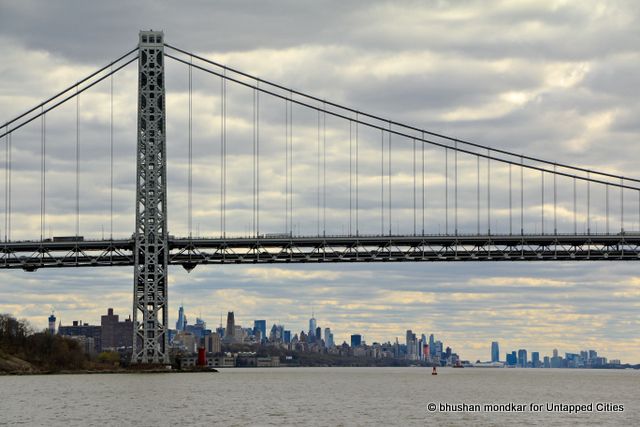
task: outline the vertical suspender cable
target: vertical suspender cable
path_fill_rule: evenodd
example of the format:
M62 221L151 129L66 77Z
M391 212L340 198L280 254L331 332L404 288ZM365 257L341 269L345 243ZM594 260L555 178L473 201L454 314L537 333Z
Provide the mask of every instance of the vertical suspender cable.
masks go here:
M423 141L421 145L422 165L422 220L422 235L425 236L425 144ZM424 131L422 134L422 138L424 141Z
M43 153L42 155L43 159L43 165L42 163L43 170L42 174L43 186L42 193L43 191L43 199L42 203L43 207L43 213L42 234L45 235L46 233L46 227L47 213L46 206L47 208L46 199L46 177L47 173L46 164L46 142L47 128L46 115L43 114L43 125L44 129L43 134L43 145L42 149Z
M224 183L224 79L225 78L221 77L220 82L220 234L222 238L224 235L224 209L223 205Z
M12 229L12 154L13 156L12 149L12 141L13 135L9 133L8 138L9 153L8 180L8 240L11 241L12 237L11 233Z
M353 147L352 138L352 122L353 121L349 120L349 216L348 235L351 236L352 234L352 198L353 200L352 193L352 181L353 183L352 174L352 145Z
M609 234L609 184L605 184L605 193L606 217L606 234Z
M8 126L5 130L6 137L5 156L5 242L11 241L11 188L12 148L12 134L8 132Z
M512 165L510 162L509 167L509 235L513 235L513 231L512 206Z
M524 183L523 174L524 170L523 163L523 158L521 155L520 160L520 215L520 226L521 236L524 235Z
M623 187L624 183L624 179L620 177L620 186L621 184L620 191L620 201L621 205L620 212L620 223L621 233L624 233L625 228L624 227L624 189Z
M8 233L8 241L11 241L12 217L12 134L8 134L8 227L7 225Z
M40 205L41 209L40 216L40 240L42 241L44 238L44 201L43 203L44 195L44 136L45 132L44 115L44 109L42 106L41 125L41 151L40 155L41 159L40 170Z
M491 235L491 174L490 151L491 150L487 149L487 211L488 231L488 235Z
M256 234L259 238L260 234L260 91L258 90L256 93ZM257 81L255 85L259 88L259 81Z
M449 208L448 201L448 194L449 196L448 189L449 182L448 167L448 148L445 148L445 235L448 235L448 206Z
M4 202L4 241L7 242L8 240L8 184L9 180L8 176L9 166L9 140L8 125L5 129L5 163L4 167L5 177Z
M576 185L576 179L574 176L573 181L573 213L574 231L574 235L577 235L577 206Z
M545 210L544 189L544 171L542 171L541 174L541 234L545 235L544 230L544 224L545 226L544 219Z
M384 131L385 130L381 129L381 175L380 173L381 181L381 235L384 235L384 177L384 165L385 161L384 156Z
M359 142L358 113L356 113L355 134L355 152L356 156L355 165L355 172L356 192L355 196L356 208L355 214L356 228L356 236L359 236Z
M454 151L454 232L457 237L458 234L458 155L457 144L458 142L456 138L454 141L455 150Z
M413 139L413 235L416 236L416 223L417 219L416 204L416 141L417 140Z
M556 172L556 166L554 163L553 170L554 170L553 179L554 193L553 191L554 209L554 235L557 235L557 176L555 172Z
M290 234L293 235L293 202L294 198L293 185L293 106L294 106L293 102L290 102L289 119L289 130L290 134L289 138L290 144L290 150L289 159L290 163L289 170L290 175L289 179L290 193L290 202L289 204L290 212L289 216L290 220ZM294 94L290 90L290 99L292 99Z
M480 157L478 156L476 157L477 161L477 177L476 198L477 198L476 203L476 207L477 231L477 235L480 235Z
M320 134L321 121L320 110L318 110L317 113L317 177L316 181L317 187L316 191L317 195L317 236L320 237L320 157L321 153Z
M256 228L256 92L255 88L252 92L253 97L252 100L252 232L255 237L257 237Z
M43 113L44 130L43 149L43 224L42 226L43 230L43 234L46 235L47 217L47 202L46 198L47 184L47 170L46 157L47 153L46 149L47 143L46 136L47 138L47 124L46 117Z
M80 232L79 229L79 219L80 211L79 200L80 184L79 180L80 160L80 135L79 124L80 120L79 105L80 96L78 93L76 96L76 218L75 233L77 238ZM78 91L78 87L76 85L76 91Z
M389 215L389 235L392 235L392 142L391 123L389 123L388 144L389 153L388 158L388 165L389 187L389 201L388 205Z
M190 64L188 67L188 210L188 230L189 238L192 239L192 160L193 156L192 137L192 68ZM192 61L192 56L189 60Z
M289 234L289 169L289 133L288 129L289 125L289 101L285 99L285 126L284 130L285 142L285 233Z
M110 77L110 240L113 240L113 203L114 181L114 136L113 131L114 127L113 120L114 115L113 100L113 73Z
M227 126L226 122L227 112L227 82L225 76L223 84L223 142L223 210L223 237L226 238L226 206L227 184ZM226 75L226 71L222 74Z
M590 172L587 172L587 180L588 178L587 185L587 234L591 235L590 226L591 221L590 212L590 187L591 181L589 180L590 176Z
M326 112L325 108L327 108L323 102L323 237L326 236Z

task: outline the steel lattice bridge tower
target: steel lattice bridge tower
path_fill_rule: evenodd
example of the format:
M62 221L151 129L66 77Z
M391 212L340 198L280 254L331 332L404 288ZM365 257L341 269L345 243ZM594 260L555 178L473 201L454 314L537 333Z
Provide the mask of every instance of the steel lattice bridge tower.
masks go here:
M513 153L410 126L303 93L223 65L165 43L162 31L141 31L138 46L111 63L0 127L0 140L4 140L4 235L0 247L0 269L21 269L29 272L44 268L133 266L134 270L133 303L134 337L133 363L168 363L168 266L177 264L189 271L199 265L248 264L486 261L640 261L640 231L629 231L624 224L640 224L640 179ZM129 238L113 238L113 84L111 90L111 237L87 240L80 235L80 169L79 95L136 61L138 66L135 228ZM218 237L192 236L192 69L220 79L220 232ZM47 205L46 114L71 100L76 101L76 236L46 238ZM168 233L166 104L165 89L165 57L189 67L189 121L188 236L176 237ZM253 172L252 187L251 233L231 233L227 225L227 82L253 92L253 164L242 168ZM260 231L273 226L261 225L260 140L260 94L285 104L285 185L284 228L268 234ZM12 189L17 179L12 169L13 135L39 118L41 122L41 163L40 238L27 240L12 238ZM293 107L317 113L316 165L314 232L294 233L294 169ZM350 199L338 216L347 232L327 233L327 156L326 139L327 115L348 124L343 152L348 158L349 184L338 190ZM380 171L366 175L379 181L379 206L362 208L363 191L359 179L362 173L362 128L376 133ZM409 178L413 173L413 189L404 194L413 203L396 210L392 181L399 167L392 161L392 149L401 150L401 160L408 158L408 170L399 170ZM439 152L443 191L437 197L425 173L425 146L428 159ZM401 232L393 233L392 214L409 225ZM470 171L460 185L458 169L466 166ZM495 217L509 225L502 231L496 230ZM379 211L379 223L361 218ZM604 232L593 232L592 224L605 223ZM601 191L601 201L593 202L595 190ZM619 229L612 229L615 208ZM579 208L578 195L586 205ZM508 197L497 197L508 189ZM533 196L530 187L540 191ZM561 192L569 197L563 202ZM617 205L613 208L614 191Z
M168 362L168 311L167 290L168 256L166 162L166 130L163 33L159 32L142 32L140 36L139 49L137 161L136 174L136 229L134 235L134 285L133 318L135 327L134 342L142 344L133 350L133 360L143 363L151 363Z

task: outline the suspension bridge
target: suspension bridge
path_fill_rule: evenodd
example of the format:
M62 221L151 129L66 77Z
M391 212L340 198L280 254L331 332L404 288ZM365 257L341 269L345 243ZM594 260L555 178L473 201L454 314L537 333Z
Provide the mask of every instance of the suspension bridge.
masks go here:
M219 264L444 261L615 261L640 260L640 179L507 151L409 125L330 101L263 79L164 42L163 32L141 31L137 47L1 126L0 137L4 142L4 220L0 256L0 268L33 271L49 268L134 266L134 363L166 363L168 359L167 325L168 321L167 266L179 265L190 271L198 265ZM114 123L114 76L138 63L136 142L127 145L135 155L135 183L119 183ZM81 97L101 88L107 102L102 156L107 164L101 186L85 183L83 166L94 170L96 157L84 158L82 149L92 137L81 134ZM179 169L186 174L186 188L177 195L188 199L177 208L185 223L169 223L167 140L176 139L187 154ZM186 68L184 127L173 126L174 137L167 130L166 59ZM54 112L76 103L63 125L74 143L54 144L48 135ZM117 198L125 186L133 188L127 201L134 207L124 229ZM83 190L103 201L102 222L98 230L96 207L82 203ZM75 170L64 170L64 179L52 180L56 162L52 155L74 164ZM204 93L211 111L204 113L198 103L194 111L194 94ZM62 181L70 197L52 197L53 187ZM193 132L196 119L210 127L205 138ZM40 201L18 206L28 195L40 194ZM206 88L194 91L195 72ZM30 161L32 168L18 167L20 158ZM208 162L205 168L193 164L201 158ZM170 234L170 227L184 235ZM233 103L231 94L241 99Z

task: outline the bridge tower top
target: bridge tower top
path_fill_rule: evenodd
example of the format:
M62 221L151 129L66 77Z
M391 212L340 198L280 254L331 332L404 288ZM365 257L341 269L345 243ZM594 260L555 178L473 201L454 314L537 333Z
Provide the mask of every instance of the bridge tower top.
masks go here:
M143 31L145 30L139 32L139 43L140 47L145 46L162 45L164 40L164 35L163 31L157 31L151 30Z

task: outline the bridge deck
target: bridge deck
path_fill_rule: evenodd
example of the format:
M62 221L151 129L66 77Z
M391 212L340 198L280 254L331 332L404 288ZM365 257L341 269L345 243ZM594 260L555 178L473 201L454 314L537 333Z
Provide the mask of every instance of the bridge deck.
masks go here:
M300 237L218 238L170 238L169 243L169 263L190 269L200 264L308 263L341 262L473 261L567 261L640 260L640 232L631 234L589 235L501 235L355 236ZM41 268L120 266L133 266L134 239L67 242L29 241L0 243L0 268L32 271Z

